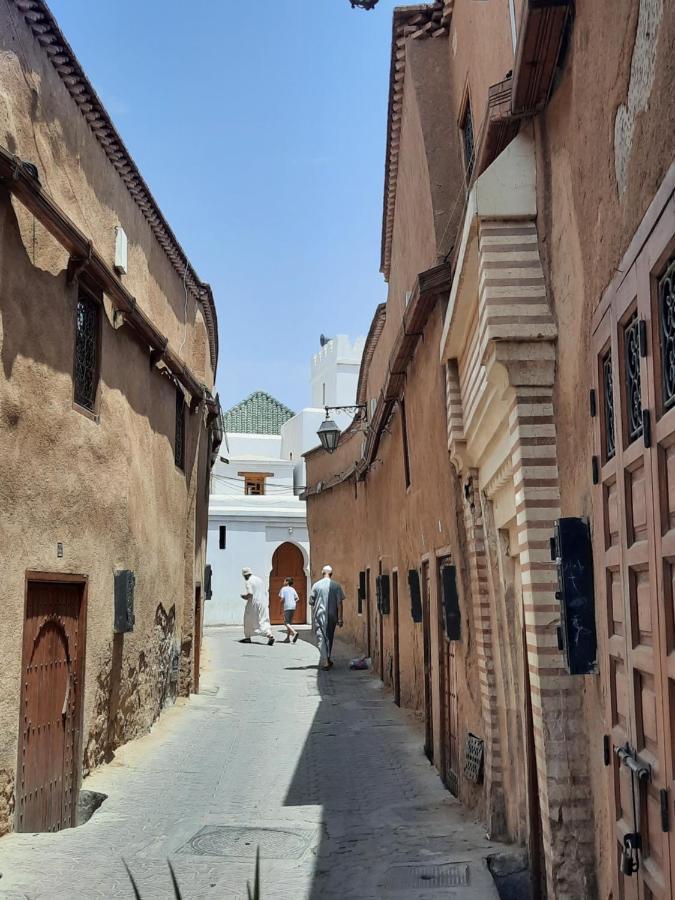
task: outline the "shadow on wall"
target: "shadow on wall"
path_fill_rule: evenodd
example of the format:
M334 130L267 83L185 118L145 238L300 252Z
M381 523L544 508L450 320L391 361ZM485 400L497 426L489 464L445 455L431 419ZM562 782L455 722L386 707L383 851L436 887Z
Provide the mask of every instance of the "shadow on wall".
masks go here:
M115 633L102 668L98 675L91 728L84 755L84 774L97 766L114 758L114 752L120 745L149 730L167 703L175 700L177 683L172 679L175 652L175 606L166 612L161 602L156 609L154 626L150 640L139 653L137 663L124 665L124 639L132 640L132 634Z

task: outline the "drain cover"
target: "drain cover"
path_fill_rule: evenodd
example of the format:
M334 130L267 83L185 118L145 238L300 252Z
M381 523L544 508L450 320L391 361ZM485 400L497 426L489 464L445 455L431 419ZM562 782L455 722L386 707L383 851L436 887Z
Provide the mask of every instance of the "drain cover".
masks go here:
M453 863L449 864L406 866L397 866L389 869L385 877L384 888L396 891L424 888L439 888L469 886L470 882L470 871L468 863Z
M261 858L281 859L286 858L300 858L308 847L312 837L310 832L287 830L283 829L234 826L205 826L177 851L182 854L193 854L204 856L247 858L254 858L259 847Z

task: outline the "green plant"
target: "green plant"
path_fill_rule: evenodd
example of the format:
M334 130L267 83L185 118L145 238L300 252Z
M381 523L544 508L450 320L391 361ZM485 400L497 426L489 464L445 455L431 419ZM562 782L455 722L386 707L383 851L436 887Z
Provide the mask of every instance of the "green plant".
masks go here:
M260 859L259 848L257 848L256 855L255 876L253 888L247 881L247 888L248 900L261 900L260 883ZM175 900L184 900L173 868L170 861L166 860L170 871ZM124 865L131 883L134 893L135 900L142 900L141 894L127 863L123 860Z

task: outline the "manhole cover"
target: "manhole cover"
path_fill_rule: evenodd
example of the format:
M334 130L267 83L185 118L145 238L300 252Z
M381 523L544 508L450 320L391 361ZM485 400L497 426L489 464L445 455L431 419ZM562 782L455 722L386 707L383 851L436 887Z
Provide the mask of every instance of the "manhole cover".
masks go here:
M281 859L301 857L308 848L312 836L310 832L280 829L233 826L205 826L179 849L179 853L221 857L254 858L259 847L261 858Z
M439 888L469 886L470 882L470 872L469 865L465 863L452 863L450 864L406 866L399 866L389 869L385 877L384 885L385 889L398 891L422 888Z

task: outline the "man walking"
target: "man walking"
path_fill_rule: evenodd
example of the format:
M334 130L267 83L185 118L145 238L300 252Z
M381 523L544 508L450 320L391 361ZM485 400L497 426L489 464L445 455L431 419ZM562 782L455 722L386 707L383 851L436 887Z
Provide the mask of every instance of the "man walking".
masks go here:
M313 621L321 658L321 669L330 669L333 664L331 657L333 641L336 625L343 627L343 608L344 592L342 586L332 579L332 568L329 564L322 568L323 578L315 583L312 587L309 604L313 607Z
M287 636L284 642L296 642L298 638L298 632L293 628L292 623L293 618L299 598L297 593L293 586L294 582L293 578L287 577L284 581L284 585L279 592L279 596L283 603L284 615L284 622L287 632Z
M244 614L244 638L239 642L244 643L251 643L251 636L258 633L267 638L268 645L273 645L275 641L270 625L269 612L269 598L262 579L257 576L253 575L250 568L246 567L241 570L245 581L244 593L240 595L246 602Z

